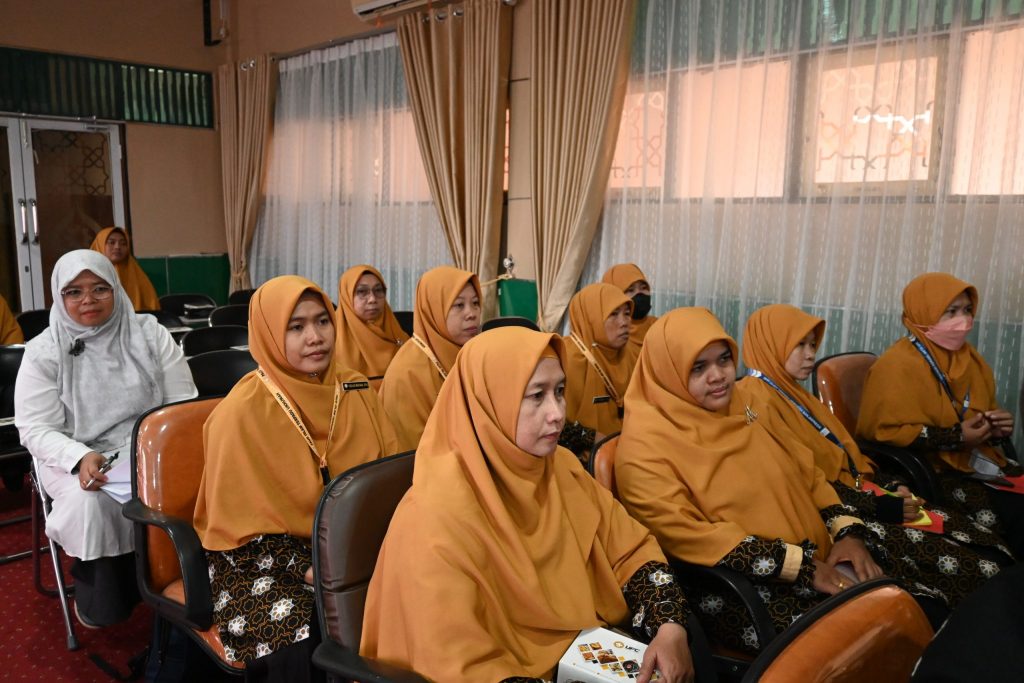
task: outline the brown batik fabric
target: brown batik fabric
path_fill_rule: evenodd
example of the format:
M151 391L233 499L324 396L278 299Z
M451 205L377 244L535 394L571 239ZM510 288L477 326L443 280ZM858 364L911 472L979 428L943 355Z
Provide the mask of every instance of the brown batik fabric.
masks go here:
M308 638L311 619L315 618L313 587L305 583L305 573L311 565L311 549L308 542L288 535L264 535L255 538L245 545L229 551L207 551L212 596L214 601L214 619L224 646L227 660L248 662L275 652L288 645Z

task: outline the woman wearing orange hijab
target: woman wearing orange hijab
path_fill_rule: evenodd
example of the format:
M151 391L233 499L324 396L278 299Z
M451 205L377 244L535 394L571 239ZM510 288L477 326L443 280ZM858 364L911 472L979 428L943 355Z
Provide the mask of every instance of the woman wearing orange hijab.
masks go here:
M130 240L126 232L121 227L108 227L99 231L89 248L107 256L116 267L118 276L136 311L160 310L160 302L153 285L132 254L130 248Z
M23 333L5 299L0 295L0 345L21 344L25 342Z
M381 402L397 433L402 451L415 449L442 383L453 365L460 348L480 331L481 295L479 280L474 273L443 265L426 272L417 284L414 311L414 334L410 342L403 344L388 367L380 388Z
M629 344L631 300L614 286L601 283L584 287L570 300L569 309L571 334L564 338L566 349L566 404L569 426L562 442L577 454L588 451L594 440L619 431L622 423L623 398L636 362L638 347Z
M946 273L927 273L912 280L903 291L903 323L909 333L884 352L870 369L865 382L856 433L863 438L917 450L927 457L936 471L946 499L969 514L980 525L1001 532L1017 557L1024 556L1024 496L991 488L971 478L977 473L1016 476L1023 472L1018 464L1007 460L1001 451L1002 442L1012 436L1014 417L996 403L993 371L966 338L980 307L976 288Z
M882 574L862 540L873 534L845 508L814 464L812 453L792 443L788 450L772 437L760 416L743 403L734 390L736 345L708 309L682 307L662 316L648 332L626 399L626 413L615 464L616 484L626 509L652 531L669 557L704 566L722 565L743 573L754 582L779 632L818 601L859 581ZM754 653L760 646L742 604L718 590L701 586L692 595L703 622L721 643ZM849 561L856 579L843 575L834 566Z
M651 288L646 276L635 264L627 263L613 266L603 275L602 282L618 287L623 293L633 301L633 307L631 312L632 322L630 337L630 343L638 347L642 344L644 338L658 317L649 314L651 309Z
M928 508L943 519L942 531L925 533L916 522L925 503L906 488L890 482L884 485L896 495L888 495L876 482L886 482L888 478L880 477L841 423L829 410L798 383L810 376L816 351L824 335L825 321L790 305L765 306L752 314L747 323L742 356L749 374L736 386L742 400L758 414L776 440L786 446L794 442L811 450L817 465L845 505L852 507L879 534L881 543L895 563L894 573L905 579L915 580L941 590L953 606L981 583L999 571L999 563L1007 564L1013 559L1000 538L988 530L979 530L967 516L951 511ZM986 546L993 559L984 559L960 544ZM1006 554L994 551L997 546Z
M551 680L557 662L582 629L624 622L632 615L634 630L646 640L653 637L638 680L645 682L656 665L666 682L689 680L692 666L686 647L683 598L653 538L556 443L565 418L563 346L558 336L512 327L493 330L466 344L441 390L417 450L413 484L394 514L368 590L362 634L361 654L414 670L431 680L448 683Z
M311 281L292 275L269 280L254 293L249 306L250 351L260 367L242 378L213 412L204 426L205 466L197 499L194 523L208 557L215 618L229 661L245 661L247 678L296 681L313 676L310 658L318 636L313 610L310 543L315 509L327 481L356 465L397 452L396 439L364 374L339 366L333 356L335 311L328 297Z
M401 344L409 339L408 335L402 330L386 299L387 291L382 275L374 267L364 264L348 269L339 279L339 311L337 331L336 355L341 366L353 369L367 376L373 388L378 390L387 367L398 351Z

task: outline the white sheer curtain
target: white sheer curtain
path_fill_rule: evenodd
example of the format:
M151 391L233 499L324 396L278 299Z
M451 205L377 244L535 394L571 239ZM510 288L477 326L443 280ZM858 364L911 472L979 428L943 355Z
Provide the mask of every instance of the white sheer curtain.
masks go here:
M924 271L947 271L976 285L982 308L971 339L994 368L1000 402L1015 412L1022 377L1024 302L1024 22L1019 1L745 0L641 0L630 84L602 222L582 282L596 282L607 267L624 261L637 263L652 280L655 313L682 305L708 305L738 339L747 316L764 303L790 302L829 320L824 354L850 350L882 351L900 336L901 291L907 282Z
M280 274L299 274L316 281L335 299L340 274L350 266L365 263L377 266L387 280L389 301L394 310L411 310L417 278L426 270L451 261L432 201L416 142L413 119L408 108L400 54L395 34L387 34L308 53L281 61L270 161L264 199L251 256L255 285Z

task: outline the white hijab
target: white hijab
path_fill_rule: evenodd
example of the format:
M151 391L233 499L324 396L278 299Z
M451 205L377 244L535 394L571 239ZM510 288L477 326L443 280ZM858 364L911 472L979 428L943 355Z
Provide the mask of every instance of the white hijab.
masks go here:
M68 436L100 452L123 446L129 439L135 421L144 411L163 403L163 372L155 350L150 347L130 299L121 285L114 265L101 253L84 249L67 252L55 264L51 277L53 304L50 311L50 327L40 336L49 335L51 362L56 362L59 397L65 408ZM83 271L90 271L110 284L114 291L113 311L109 319L97 326L86 326L75 322L67 312L60 292ZM75 356L70 353L78 342L84 345Z

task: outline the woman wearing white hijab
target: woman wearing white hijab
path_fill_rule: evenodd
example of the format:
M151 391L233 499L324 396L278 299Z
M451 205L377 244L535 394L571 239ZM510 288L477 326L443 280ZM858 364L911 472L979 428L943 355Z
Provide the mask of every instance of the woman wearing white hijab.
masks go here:
M111 262L101 253L78 249L62 256L55 265L50 280L54 297L48 328L28 343L15 386L15 421L22 443L39 464L40 483L54 501L45 530L76 561L71 569L75 580L75 612L85 626L104 626L127 619L138 599L134 573L132 526L121 514L121 503L100 490L108 478L98 469L117 452L122 463L129 461L131 432L138 417L149 408L198 395L180 348L152 315L137 316Z

